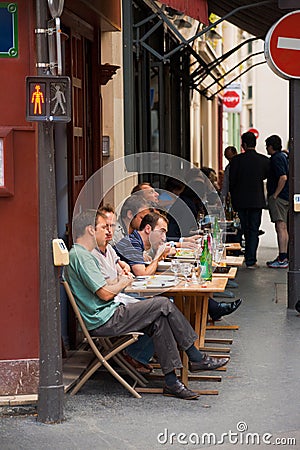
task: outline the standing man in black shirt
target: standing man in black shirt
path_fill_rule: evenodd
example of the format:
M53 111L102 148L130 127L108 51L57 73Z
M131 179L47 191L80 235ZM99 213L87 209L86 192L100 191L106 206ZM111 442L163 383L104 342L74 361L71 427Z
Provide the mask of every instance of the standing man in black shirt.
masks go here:
M245 261L247 268L252 269L257 268L257 250L259 242L259 228L261 223L262 209L266 207L263 180L267 178L269 170L269 158L256 152L256 136L251 132L245 132L241 138L241 144L244 152L234 157L231 162L229 180L229 185L233 208L238 213L245 238Z

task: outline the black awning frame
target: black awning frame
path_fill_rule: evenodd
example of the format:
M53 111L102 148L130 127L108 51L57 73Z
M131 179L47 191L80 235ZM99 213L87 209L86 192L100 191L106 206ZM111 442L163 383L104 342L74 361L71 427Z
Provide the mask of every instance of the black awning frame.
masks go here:
M220 77L217 76L212 72L227 58L248 42L260 39L260 37L251 38L243 42L233 49L210 63L206 63L202 57L195 51L191 44L198 38L204 35L213 28L237 12L246 9L257 7L266 4L270 3L274 0L264 0L258 3L253 3L249 5L244 5L234 9L218 20L188 39L185 38L166 15L164 11L164 7L160 8L153 0L142 0L154 13L132 26L136 31L136 39L132 39L135 46L137 60L139 59L140 47L143 47L160 61L165 63L170 61L170 57L179 51L188 50L195 59L191 66L198 62L200 66L191 75L192 80L188 80L190 85L208 99L212 99L216 94L220 92L228 85L248 71L249 69L243 72L237 77L224 87L220 81L227 75L233 71L237 66L234 67ZM171 33L180 43L177 47L162 55L149 45L146 41L160 26L166 26ZM211 76L214 81L209 86L204 89L199 89L198 86L207 76ZM142 37L140 34L140 28L144 25L158 19L158 20ZM217 92L212 95L207 95L207 90L216 84L221 88ZM258 54L254 54L247 57L244 61ZM196 76L198 78L195 83Z
M234 9L218 20L194 35L190 39L185 39L184 37L177 29L174 25L165 14L163 10L152 0L142 0L154 13L149 17L138 23L133 26L135 27L139 27L153 19L156 15L164 23L177 38L181 42L176 48L165 54L161 55L149 46L146 47L144 40L145 40L145 37L140 38L140 43L146 48L150 51L150 49L154 52L155 56L159 58L163 62L169 61L170 56L188 46L196 39L202 36L222 22L233 15L238 12L246 9L258 7L273 2L273 0L264 0L260 2L256 3L252 3L248 5L243 5L239 7ZM146 38L150 36L157 28L159 26L155 26L146 33Z

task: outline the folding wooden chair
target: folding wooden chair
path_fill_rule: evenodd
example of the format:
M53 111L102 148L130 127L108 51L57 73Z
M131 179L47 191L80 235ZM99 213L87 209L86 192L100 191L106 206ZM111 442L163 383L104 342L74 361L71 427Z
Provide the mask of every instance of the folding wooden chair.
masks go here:
M92 337L88 331L67 281L63 280L62 282L77 319L84 335L89 345L95 356L94 360L86 368L84 372L71 392L71 395L75 395L79 390L93 374L97 369L103 365L134 397L141 398L141 396L134 388L137 383L144 388L148 381L134 369L127 362L122 356L120 352L130 345L138 340L139 336L144 334L140 332L132 332L122 336L116 337ZM136 382L132 388L112 367L107 360L112 359ZM100 345L100 348L96 345L97 341Z

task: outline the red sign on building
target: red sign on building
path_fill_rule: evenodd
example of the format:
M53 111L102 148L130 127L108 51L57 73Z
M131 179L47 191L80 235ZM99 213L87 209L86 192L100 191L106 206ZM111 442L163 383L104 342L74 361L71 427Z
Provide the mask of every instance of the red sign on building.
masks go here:
M240 84L234 84L236 85L231 84L227 89L224 89L223 100L223 111L226 112L241 112L242 108L242 92Z
M288 14L281 18L278 22L274 24L268 32L265 41L265 54L266 60L271 69L279 76L285 79L295 78L296 79L300 78L300 11L296 11Z

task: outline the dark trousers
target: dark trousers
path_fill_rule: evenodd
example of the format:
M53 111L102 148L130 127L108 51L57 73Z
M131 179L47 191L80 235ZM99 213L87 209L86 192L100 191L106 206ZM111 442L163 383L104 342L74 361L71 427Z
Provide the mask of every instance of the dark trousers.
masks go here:
M155 350L157 354L161 368L164 374L168 373L177 368L181 368L182 364L177 344L181 350L186 350L192 345L198 337L188 321L173 303L167 297L154 297L140 302L125 305L119 305L114 314L104 325L90 332L91 336L115 336L134 331L142 331L152 337Z
M241 227L245 237L245 262L248 267L255 264L257 260L256 254L259 242L259 230L261 222L262 210L261 208L249 208L247 209L239 209L238 212L241 224Z

